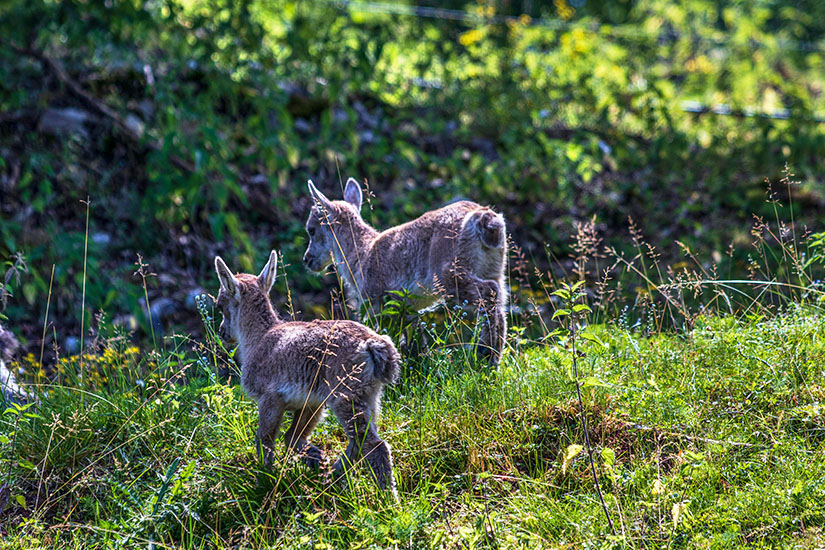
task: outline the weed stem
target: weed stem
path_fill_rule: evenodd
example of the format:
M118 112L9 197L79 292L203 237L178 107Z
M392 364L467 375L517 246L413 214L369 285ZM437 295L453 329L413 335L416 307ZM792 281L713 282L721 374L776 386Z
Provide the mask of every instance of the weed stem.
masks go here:
M597 494L612 533L614 536L616 533L612 520L601 490L593 458L593 454L583 404L577 366L576 333L575 319L570 318L570 329L572 352L572 362L580 413L588 456Z

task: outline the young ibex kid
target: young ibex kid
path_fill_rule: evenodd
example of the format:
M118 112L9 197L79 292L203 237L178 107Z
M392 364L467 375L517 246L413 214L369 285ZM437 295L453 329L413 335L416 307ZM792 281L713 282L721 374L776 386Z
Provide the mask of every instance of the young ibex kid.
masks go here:
M260 275L233 274L219 256L214 259L220 286L217 303L224 317L218 334L228 342L237 342L241 368L241 384L246 393L258 403L259 419L256 442L267 464L271 464L273 443L278 434L284 411L293 411L293 421L285 436L287 447L305 455L310 464L317 465L321 457L320 449L308 442L308 437L322 417L328 405L343 426L349 439L349 446L334 467L336 478L362 457L368 462L379 486L395 491L390 446L378 436L377 426L383 387L396 381L399 375L400 357L390 339L352 321L287 322L280 319L267 296L275 280L277 257L273 250Z
M508 293L505 278L507 254L505 221L502 216L491 209L468 201L460 201L426 213L413 221L379 232L361 219L362 192L357 181L350 177L346 184L343 201L330 201L309 181L308 186L314 201L305 227L311 240L302 261L311 271L320 272L333 263L344 284L348 298L357 308L366 303L370 308L379 307L387 291L406 290L423 298L414 307L423 310L442 300L472 307L482 318L479 354L497 364L504 347L507 327L506 316Z

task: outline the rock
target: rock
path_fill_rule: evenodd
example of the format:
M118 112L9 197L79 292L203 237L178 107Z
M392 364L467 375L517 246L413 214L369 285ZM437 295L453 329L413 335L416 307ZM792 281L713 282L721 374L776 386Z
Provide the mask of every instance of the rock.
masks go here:
M44 111L39 120L38 128L41 133L60 137L75 134L87 139L89 135L84 123L94 120L93 116L85 110L70 107L68 108L49 108Z
M252 185L267 185L269 182L269 177L264 174L255 174L247 179L247 182Z
M377 142L374 132L370 130L365 130L359 133L359 137L361 142L367 144L373 144Z
M158 298L152 304L152 316L164 319L173 314L177 309L177 304L172 300L168 298Z
M111 237L108 233L100 232L95 232L91 238L92 242L98 245L103 246L107 246L111 241Z
M128 131L137 138L140 138L143 134L145 126L142 120L136 115L131 113L126 116L124 123Z
M31 395L23 388L18 383L13 374L7 367L7 363L11 361L12 357L18 346L18 342L12 333L0 326L0 388L2 388L3 398L5 402L26 402L31 400Z
M164 321L178 310L178 304L169 298L161 297L151 301L150 313L152 328L156 336L160 336L164 334ZM146 311L145 300L141 299L141 304Z
M333 119L335 123L342 124L349 122L349 115L345 109L338 107L333 110Z
M116 327L122 327L131 332L136 330L139 326L137 319L132 315L119 315L113 319L112 324Z
M380 120L380 115L372 115L360 101L355 101L352 107L358 115L360 122L365 126L372 129L376 129L378 127Z
M145 98L139 101L137 106L138 111L142 116L143 120L149 120L153 115L155 111L155 107L154 102L149 99Z
M294 127L297 132L304 134L311 134L313 130L312 125L306 120L302 118L298 118L294 120Z
M64 346L68 355L77 355L80 351L80 341L78 337L72 336L68 336L64 341Z
M155 111L155 104L151 99L145 98L138 100L130 100L127 104L127 108L140 118L143 121L147 121L151 119Z

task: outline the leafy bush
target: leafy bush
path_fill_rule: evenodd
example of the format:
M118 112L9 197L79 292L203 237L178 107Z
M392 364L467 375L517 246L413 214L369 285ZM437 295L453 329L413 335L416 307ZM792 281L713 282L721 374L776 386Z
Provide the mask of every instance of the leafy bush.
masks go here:
M51 316L61 339L79 332L78 296L86 282L86 309L133 315L148 330L143 284L131 275L138 252L159 276L147 278L150 303L167 296L181 304L201 287L212 288L209 258L217 251L235 256L240 269L250 270L271 247L282 248L288 260L285 270L298 311L318 311L320 280L307 275L297 261L305 240L301 226L309 205L303 183L309 176L335 195L340 174L367 180L371 194L365 217L380 227L402 222L459 195L493 205L506 215L514 242L537 267L568 266L566 246L577 224L594 217L605 245L631 252L625 229L630 216L654 244L667 245L677 238L699 257L721 256L720 269L738 278L748 272L750 216L773 217L772 204L764 202L764 178L779 179L787 162L798 175L794 201L783 188L773 198L786 204L799 234L817 222L825 203L819 162L825 139L819 117L825 108L819 86L823 79L820 27L808 7L772 2L727 5L695 0L676 6L662 0L574 5L561 1L523 15L504 5L452 2L459 19L430 18L399 5L363 11L359 4L209 0L34 3L14 0L0 8L0 112L0 171L4 195L0 225L0 258L24 252L30 272L8 288L16 294L6 314L26 326L27 338L38 337L51 285ZM75 108L89 115L78 129L56 134L43 130L54 110ZM686 100L724 106L731 116L684 111ZM170 323L197 328L192 316L179 314ZM87 196L91 201L88 239L85 223ZM665 245L665 262L679 260ZM764 116L787 109L788 119Z

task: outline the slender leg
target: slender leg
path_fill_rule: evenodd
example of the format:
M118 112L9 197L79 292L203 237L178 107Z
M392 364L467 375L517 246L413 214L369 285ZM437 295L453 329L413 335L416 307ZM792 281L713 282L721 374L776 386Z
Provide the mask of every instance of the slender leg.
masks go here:
M365 459L378 486L383 489L389 489L393 494L397 494L392 468L391 450L388 444L380 438L377 432L377 416L366 403L360 402L356 404L351 401L341 400L332 405L333 411L344 427L349 439L349 443L343 455L334 465L334 479L340 479L352 465L361 460Z
M325 408L323 405L316 408L310 405L306 405L303 411L295 411L291 425L285 435L285 440L288 450L293 450L297 453L302 454L307 465L313 468L318 468L322 457L320 448L308 442L308 438L316 426L324 417Z
M264 462L267 466L271 466L274 442L279 432L285 405L281 397L276 394L267 394L260 398L258 405L259 415L259 424L256 436L256 446L258 451L258 455Z
M505 309L503 304L505 297L498 281L481 279L465 272L460 274L452 273L452 283L448 290L448 302L462 304L466 300L468 306L474 309L481 324L478 355L487 360L493 365L498 364L505 344L506 328L506 320Z
M482 296L486 294L488 298L481 301L477 310L482 324L479 339L479 356L487 360L491 365L498 365L504 348L507 328L507 321L505 311L498 298L498 284L494 281L483 281Z
M368 464L378 486L383 489L389 489L397 499L397 491L393 473L393 464L390 446L375 433L367 447L371 449L363 454Z

